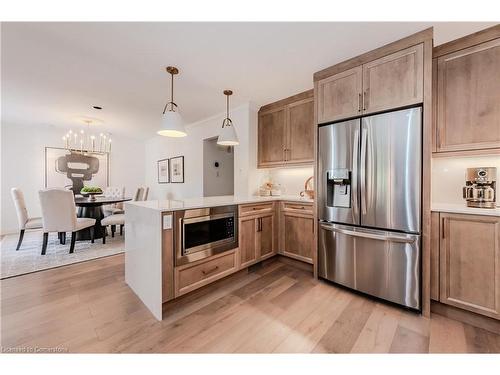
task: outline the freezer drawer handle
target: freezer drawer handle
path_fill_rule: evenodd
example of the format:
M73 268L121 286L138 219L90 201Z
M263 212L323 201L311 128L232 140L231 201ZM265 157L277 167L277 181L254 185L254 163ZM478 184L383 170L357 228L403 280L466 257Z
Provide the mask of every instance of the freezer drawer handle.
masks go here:
M379 240L396 242L411 243L415 242L414 238L405 237L401 236L386 236L355 231L332 227L327 225L321 224L321 228L327 230L353 236Z

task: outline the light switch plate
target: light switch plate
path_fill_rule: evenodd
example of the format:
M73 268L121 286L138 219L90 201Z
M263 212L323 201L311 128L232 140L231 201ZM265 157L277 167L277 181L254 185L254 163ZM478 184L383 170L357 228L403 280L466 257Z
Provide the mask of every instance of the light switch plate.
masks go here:
M163 218L163 229L172 229L172 215L164 215Z

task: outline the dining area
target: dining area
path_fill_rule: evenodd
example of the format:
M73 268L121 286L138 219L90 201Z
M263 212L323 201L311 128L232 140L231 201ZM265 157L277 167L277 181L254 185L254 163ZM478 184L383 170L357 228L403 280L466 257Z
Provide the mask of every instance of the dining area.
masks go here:
M10 193L17 217L18 233L2 236L1 257L1 271L0 278L4 278L92 259L118 254L124 252L125 220L124 202L148 200L149 188L144 186L137 187L133 193L128 195L124 186L109 186L96 193L86 195L83 188L81 194L75 194L71 189L61 188L48 188L37 191L40 216L30 216L23 191L18 187L12 187Z

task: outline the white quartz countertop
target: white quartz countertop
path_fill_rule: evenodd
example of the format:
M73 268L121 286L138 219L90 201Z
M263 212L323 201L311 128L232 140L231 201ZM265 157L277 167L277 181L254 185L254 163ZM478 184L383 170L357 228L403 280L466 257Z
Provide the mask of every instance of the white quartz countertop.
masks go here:
M455 213L466 214L480 215L495 216L500 216L500 208L498 207L493 209L483 208L478 208L468 207L464 204L444 204L432 203L431 210L437 212Z
M125 206L132 205L158 211L175 211L180 210L202 208L251 203L267 202L272 201L289 201L311 203L314 201L308 198L304 198L294 195L282 195L280 196L269 196L265 197L255 196L240 197L236 196L199 197L179 200L160 200L138 201L125 202Z

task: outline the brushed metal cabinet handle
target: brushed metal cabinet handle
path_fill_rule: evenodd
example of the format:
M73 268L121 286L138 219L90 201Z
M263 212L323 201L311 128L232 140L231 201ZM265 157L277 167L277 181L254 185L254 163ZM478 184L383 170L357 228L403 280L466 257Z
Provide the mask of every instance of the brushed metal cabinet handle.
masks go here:
M446 223L444 216L442 219L442 226L441 231L442 239L445 239L445 235Z
M360 92L358 95L358 112L361 112L362 105L361 101L362 103L362 95Z

